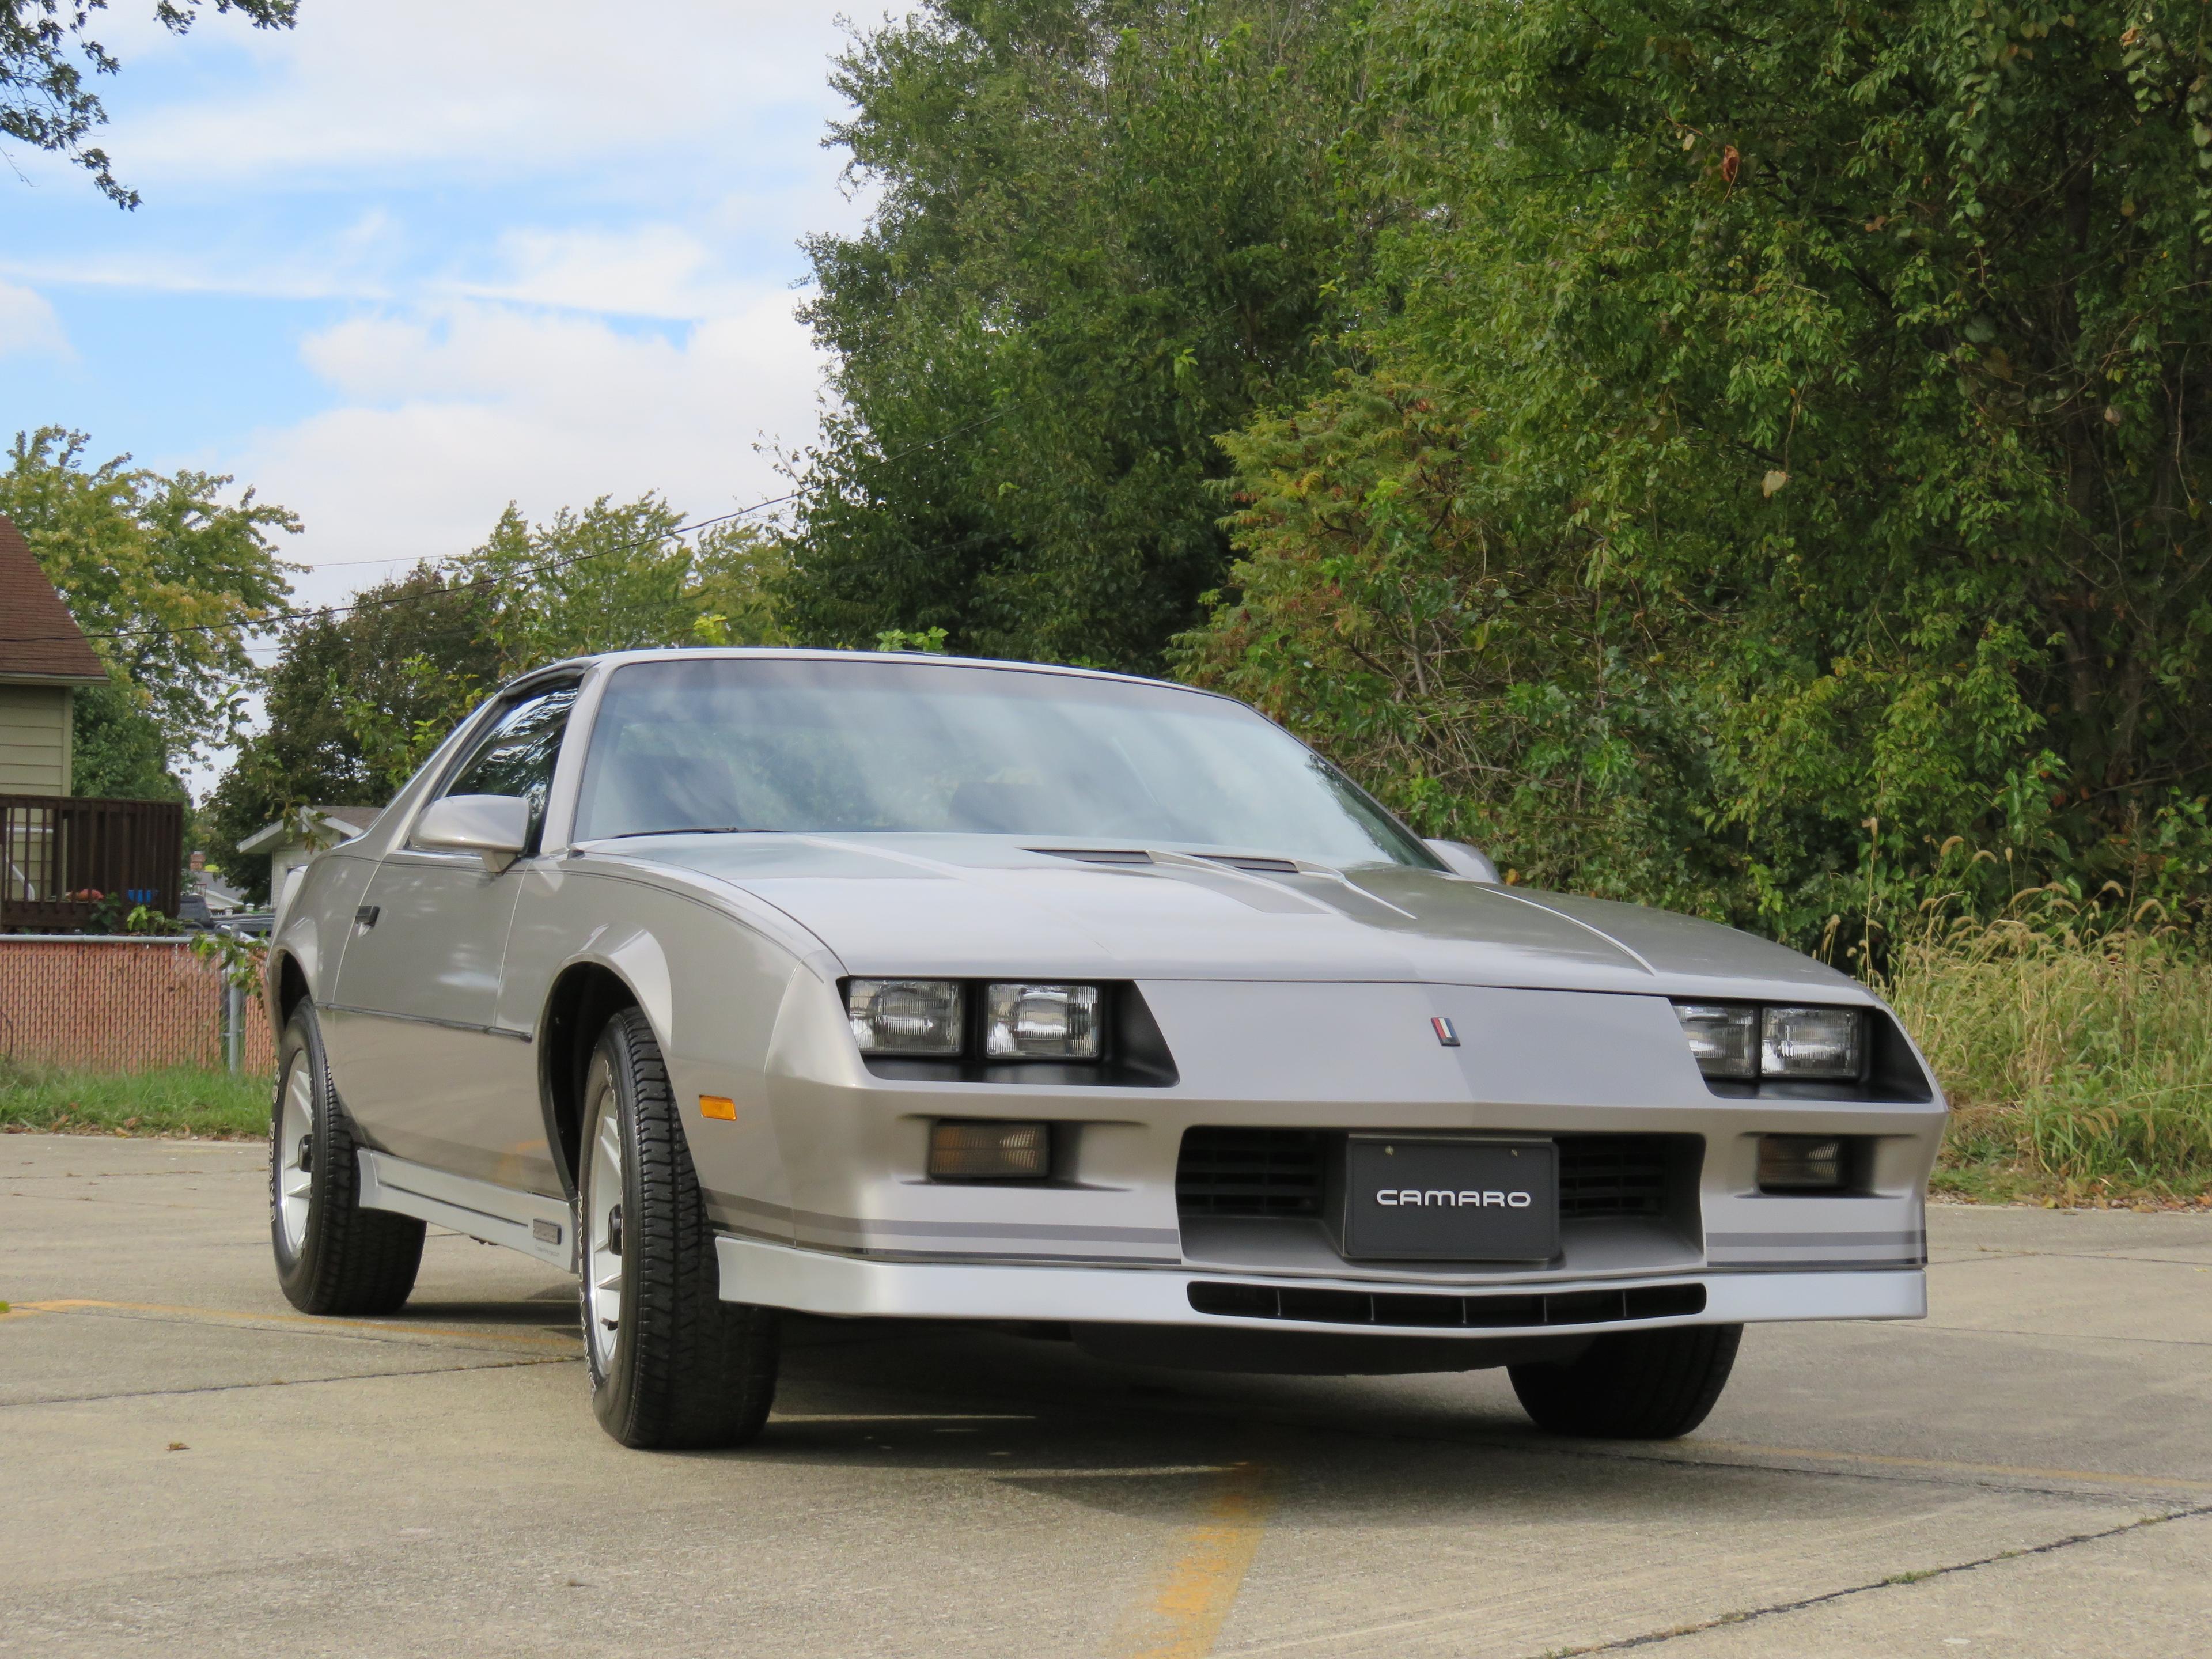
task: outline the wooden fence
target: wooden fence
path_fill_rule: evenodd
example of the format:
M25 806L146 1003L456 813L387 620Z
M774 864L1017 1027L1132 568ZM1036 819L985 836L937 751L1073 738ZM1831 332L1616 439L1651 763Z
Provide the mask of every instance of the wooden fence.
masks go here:
M174 916L181 897L183 807L179 802L0 794L0 927L60 931L89 926L97 898L118 894L128 902Z
M232 999L218 963L193 955L186 940L169 938L0 936L0 1058L30 1066L121 1073L187 1065L216 1068L226 1064L226 1004L238 1017L243 1039L242 1070L264 1076L274 1073L274 1043L258 998Z

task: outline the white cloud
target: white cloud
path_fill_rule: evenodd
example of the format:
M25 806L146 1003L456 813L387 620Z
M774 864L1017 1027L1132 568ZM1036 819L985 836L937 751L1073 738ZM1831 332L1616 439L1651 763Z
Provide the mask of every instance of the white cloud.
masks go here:
M0 283L0 357L14 355L44 356L69 359L74 355L58 318L45 297L31 289Z
M536 228L510 229L501 235L496 254L504 273L485 280L453 280L443 285L456 294L624 315L677 319L701 319L727 313L745 305L753 290L717 277L715 252L692 234L673 224L650 224L620 232L586 228L551 230Z
M822 367L787 290L759 294L742 308L671 333L625 331L595 318L465 301L428 313L359 317L310 337L303 349L307 364L338 393L339 404L288 428L262 432L226 467L303 515L308 532L286 553L331 567L299 580L301 603L328 603L404 567L352 562L450 556L478 544L510 499L537 520L607 494L623 500L655 489L696 518L714 515L784 491L762 441L798 447L813 437Z
M829 8L771 0L673 0L627 14L585 0L317 0L292 31L225 34L255 61L256 73L241 96L161 106L119 117L106 146L143 179L210 180L437 168L486 177L592 169L616 155L769 122L826 106L825 59L842 39ZM711 149L697 164L715 165Z

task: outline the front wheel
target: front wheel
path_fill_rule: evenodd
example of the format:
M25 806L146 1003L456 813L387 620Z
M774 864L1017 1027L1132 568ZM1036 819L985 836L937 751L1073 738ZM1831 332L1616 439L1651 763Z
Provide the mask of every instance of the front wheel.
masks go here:
M586 1076L578 1232L585 1248L580 1303L595 1413L610 1435L628 1447L654 1449L710 1449L738 1445L759 1434L773 1399L779 1358L779 1323L775 1310L722 1302L713 1236L660 1051L643 1014L630 1008L614 1015L599 1038Z
M1508 1368L1511 1383L1522 1407L1539 1426L1553 1433L1584 1437L1662 1440L1688 1434L1705 1419L1728 1381L1740 1345L1741 1325L1724 1325L1613 1333L1601 1336L1571 1362L1517 1364Z
M426 1232L422 1220L360 1206L357 1148L351 1125L331 1084L313 1006L303 1001L289 1020L282 1037L272 1122L270 1199L271 1243L280 1287L295 1307L313 1315L380 1315L397 1311L410 1296L417 1273Z

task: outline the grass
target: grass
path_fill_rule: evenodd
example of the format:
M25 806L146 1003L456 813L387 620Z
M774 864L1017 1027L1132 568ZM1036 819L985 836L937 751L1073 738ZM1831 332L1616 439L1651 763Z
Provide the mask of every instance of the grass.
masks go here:
M1934 1189L1978 1200L2144 1204L2212 1203L2212 961L2171 938L2125 930L2099 938L2005 922L1954 927L1900 949L1884 991L1933 1064L1954 1109Z
M125 1074L37 1069L0 1061L0 1131L99 1133L258 1139L268 1135L270 1115L270 1082L264 1077L189 1067Z

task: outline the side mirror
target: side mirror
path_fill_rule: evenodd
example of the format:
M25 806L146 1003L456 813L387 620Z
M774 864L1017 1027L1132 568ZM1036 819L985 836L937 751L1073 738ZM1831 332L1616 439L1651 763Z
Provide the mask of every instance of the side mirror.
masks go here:
M1450 841L1431 839L1424 843L1454 872L1488 884L1500 884L1499 874L1494 864L1483 852L1469 844Z
M503 871L519 857L527 844L530 828L530 803L525 797L501 795L454 795L432 802L416 822L411 839L415 846L433 849L480 853L487 872L495 874Z

